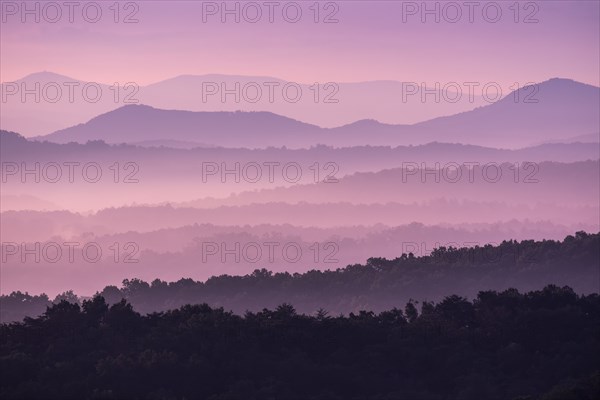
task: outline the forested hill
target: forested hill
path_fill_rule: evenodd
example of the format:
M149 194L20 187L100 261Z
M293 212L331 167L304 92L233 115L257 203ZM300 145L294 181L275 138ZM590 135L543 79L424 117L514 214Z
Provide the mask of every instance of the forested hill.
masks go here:
M600 299L598 295L579 296L567 287L549 286L540 291L521 294L516 290L480 292L473 302L458 296L449 296L437 304L423 303L419 312L414 303L377 314L365 311L345 317L329 315L322 310L314 316L299 315L289 304L241 316L205 305L185 306L173 311L142 316L124 300L109 307L103 298L98 296L79 305L63 301L49 308L41 317L0 327L1 399L302 399L495 400L595 400L600 392Z
M174 309L183 305L205 303L241 314L247 310L258 311L264 308L273 308L283 303L290 303L301 313L312 314L322 308L335 315L363 310L378 312L397 307L412 299L420 301L438 301L453 293L473 299L480 290L502 290L513 288L523 291L538 290L549 284L572 287L577 293L600 293L600 235L580 232L561 241L505 241L498 245L468 248L438 248L429 256L415 257L409 253L392 260L370 258L365 265L354 265L332 271L310 271L302 274L276 273L261 269L244 276L215 276L204 282L185 279L169 283L157 279L150 283L133 278L123 281L122 287L110 286L98 290L110 305L124 298L140 313ZM0 297L2 322L19 321L24 317L41 315L52 302L46 295L32 295L16 292ZM71 292L60 295L53 299L55 303L63 299L79 304L82 300Z

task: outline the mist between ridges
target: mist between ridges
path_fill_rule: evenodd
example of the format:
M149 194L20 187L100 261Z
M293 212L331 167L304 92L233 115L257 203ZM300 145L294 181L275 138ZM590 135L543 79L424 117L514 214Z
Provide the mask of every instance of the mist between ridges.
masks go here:
M243 103L253 104L263 102L274 104L278 102L293 104L306 100L316 103L331 104L338 104L340 100L337 96L340 90L338 83L332 82L321 83L317 82L307 85L291 81L264 81L260 82L252 81L235 81L231 82L217 81L202 81L198 91L190 90L190 93L196 95L196 104L204 104L214 102L238 104ZM106 102L118 104L141 104L140 95L140 85L135 82L105 84L96 82L64 81L58 82L54 81L36 82L4 82L1 86L1 100L3 104L15 101L25 104L55 103L64 102L75 104L79 102L91 104ZM411 86L410 95L414 94Z
M274 81L230 80L203 80L178 91L178 95L186 94L188 98L186 107L214 104L248 105L303 104L334 104L353 103L358 101L356 93L345 93L349 86L335 82L314 82L307 84L290 81ZM100 103L129 104L153 103L154 97L146 98L144 88L135 82L112 82L110 85L91 81L28 81L16 82L5 82L0 85L0 97L3 104L19 103L26 104L54 104L64 102L71 104L83 103L92 104ZM390 86L389 90L366 94L372 97L385 97L387 102L394 99L400 104L416 103L429 104L449 103L492 104L504 98L506 93L511 93L506 98L515 103L536 104L540 102L538 84L533 82L522 83L516 82L506 87L495 81L427 82L401 81L399 87Z
M214 184L254 184L339 183L342 177L362 173L358 170L344 171L343 166L333 161L314 162L310 163L293 161L286 162L281 160L263 161L208 161L194 160L192 165L177 166L161 165L155 159L150 166L144 162L125 161L121 160L104 162L86 161L71 161L27 162L5 161L1 163L1 183L38 184L77 183L90 184L103 183L126 184L137 184L144 180L148 182L162 179L178 177L188 179L193 183ZM501 182L519 184L539 183L540 164L528 161L507 163L467 161L461 162L433 162L399 161L397 168L400 174L389 182L414 183L483 183L492 184Z
M206 240L196 238L182 251L192 257L192 261L199 265L264 264L279 265L294 264L334 266L339 267L344 255L344 243L339 241L310 242L289 240L272 240L228 241ZM54 240L39 242L1 242L1 259L3 265L30 264L136 264L144 261L141 257L144 250L139 243L132 241L123 242L107 241L59 241ZM409 263L419 257L428 257L432 263L456 263L472 265L482 265L506 262L533 264L538 262L537 257L529 253L522 253L509 245L492 242L453 242L398 241L389 244L391 249L397 249L398 257L394 260ZM377 268L384 267L390 260L379 257L370 257L365 265ZM148 249L147 257L151 258L154 253Z
M200 250L202 263L220 263L225 264L229 262L249 264L261 263L297 263L301 262L319 264L337 264L341 261L337 257L343 248L338 241L315 242L309 243L290 241L281 242L277 241L223 242L197 240L194 247ZM472 264L486 264L509 260L530 263L536 263L536 257L530 254L524 257L517 251L502 249L498 243L492 242L483 243L474 241L460 243L456 242L437 242L431 243L423 242L401 241L390 244L399 250L399 260L409 261L418 257L427 256L436 262L460 262ZM367 260L367 265L375 265L383 259L374 257Z
M422 162L401 162L398 167L401 171L401 183L415 182L426 183L474 183L478 182L497 183L503 179L515 183L538 183L539 164L534 162L499 163L495 162L482 163L473 161L459 163L455 162L440 163ZM202 182L207 183L212 180L224 183L258 183L266 176L268 183L275 183L277 176L277 171L280 171L282 180L288 183L297 183L301 181L303 173L303 166L295 162L282 163L275 161L266 162L226 163L202 162ZM304 169L309 171L314 182L333 183L339 183L340 166L336 162L315 163Z
M1 163L1 180L3 184L10 183L32 184L47 183L51 184L62 183L83 183L92 184L105 182L112 183L124 183L128 184L139 183L138 174L140 170L139 164L131 161L102 163L93 161L29 162L22 162L6 161Z
M94 264L102 261L106 261L116 263L138 263L140 250L138 243L132 241L128 241L123 243L116 242L106 243L101 243L97 241L88 241L84 242L74 241L49 241L39 242L23 242L2 242L1 251L1 258L3 265L10 262L25 263L32 262L37 264L44 263L54 264L61 263L67 263L72 264L77 263Z

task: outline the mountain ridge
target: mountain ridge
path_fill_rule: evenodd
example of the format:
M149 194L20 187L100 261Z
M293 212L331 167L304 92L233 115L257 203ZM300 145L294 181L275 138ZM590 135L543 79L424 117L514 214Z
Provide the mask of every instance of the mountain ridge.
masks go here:
M70 141L104 140L108 143L126 143L153 140L173 140L204 143L208 145L229 147L233 145L257 148L273 145L300 148L321 144L336 146L347 145L416 145L435 141L448 142L450 136L455 143L482 145L493 147L512 148L550 141L564 140L600 131L598 117L600 106L600 88L568 79L555 78L533 86L518 89L497 102L453 115L440 117L414 124L386 124L373 119L364 119L333 128L324 128L269 111L194 111L158 108L143 104L129 104L99 115L86 122L36 138L63 143ZM525 102L525 94L529 95L531 102Z

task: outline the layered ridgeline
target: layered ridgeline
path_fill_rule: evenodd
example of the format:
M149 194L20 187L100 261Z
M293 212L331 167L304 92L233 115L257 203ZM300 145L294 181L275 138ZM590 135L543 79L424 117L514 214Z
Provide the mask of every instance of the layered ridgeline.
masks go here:
M300 148L322 144L335 146L392 145L422 144L436 141L510 148L516 148L549 142L568 141L598 142L599 127L598 116L600 88L566 79L554 79L535 85L535 101L526 101L531 96L530 89L522 88L508 94L499 101L457 114L436 118L410 125L385 124L373 119L359 120L333 128L326 128L266 111L224 111L218 112L160 109L145 105L127 105L95 117L85 122L38 138L59 143L75 142L84 143L90 140L102 140L108 143L168 143L172 141L183 143L194 143L214 146L260 148L272 146L284 146Z
M14 82L4 82L1 86L2 92L6 93L2 108L7 110L0 118L3 128L22 132L28 136L46 134L77 124L126 104L139 103L162 109L197 111L265 111L324 127L336 127L364 119L373 119L386 123L413 123L444 115L449 115L468 110L486 103L481 96L471 96L465 95L453 102L422 102L420 84L392 81L378 81L351 83L321 82L317 85L285 81L274 77L222 75L182 75L145 86L138 85L134 82L106 84L94 82L87 82L50 72L33 73ZM444 91L455 100L457 91L449 89ZM34 93L37 86L40 100L53 100L35 102ZM74 88L69 94L69 86ZM22 94L29 89L29 94Z
M381 81L353 83L321 83L306 85L270 77L214 75L184 75L146 86L139 86L135 82L106 84L84 81L49 72L30 74L14 82L3 82L0 88L3 94L3 112L0 121L2 128L20 132L27 136L44 135L75 127L52 137L58 141L78 132L88 135L93 131L108 142L130 140L144 130L166 142L191 133L192 143L233 140L230 129L234 120L247 122L246 131L256 129L260 121L271 122L278 120L282 139L301 128L303 139L292 143L307 144L322 132L321 140L344 141L344 145L364 143L365 130L372 131L374 143L379 143L389 134L394 143L410 143L396 140L429 139L436 137L444 142L449 137L464 143L493 144L482 140L510 136L514 139L525 133L526 145L558 139L562 140L597 134L598 88L568 79L557 78L538 83L516 84L507 88L494 85L486 97L482 97L482 85L473 91L467 87L443 88L425 87L424 83ZM115 123L127 123L128 119L138 131L122 132ZM132 104L142 104L156 109L126 107L127 112L110 113L115 109ZM215 128L219 134L229 134L229 138L212 136L207 128ZM257 140L253 145L262 145L268 134L253 136ZM198 124L195 134L185 127L192 120ZM163 110L181 110L200 113L167 112ZM144 121L131 118L141 116L150 120ZM101 128L118 128L100 133ZM222 126L210 125L218 119ZM177 122L182 116L186 124ZM450 129L446 136L436 136L445 132ZM76 141L84 138L70 137ZM269 85L274 85L270 94Z
M223 274L244 276L257 269L303 274L309 271L341 268L373 258L394 258L409 251L418 257L429 254L433 248L496 244L507 238L519 240L558 240L576 231L598 232L599 149L597 145L598 88L559 78L539 84L539 102L518 102L529 92L517 92L493 104L442 119L404 126L362 121L338 128L324 128L270 112L205 112L159 109L141 105L125 106L98 116L86 123L34 140L6 131L1 132L2 184L2 269L4 294L14 290L55 294L71 289L89 296L102 287L134 276L144 280L176 281L183 276L202 281ZM77 243L75 260L70 257L69 243ZM278 247L271 258L271 243ZM84 254L81 248L96 250Z
M356 312L363 310L378 312L400 306L411 299L422 301L438 301L450 293L474 298L480 290L503 290L514 288L524 291L540 289L548 284L567 285L579 293L600 293L600 234L579 233L568 236L562 241L505 241L496 246L489 245L459 248L439 247L427 256L417 256L412 252L404 253L393 259L371 258L363 265L350 265L344 268L323 271L313 270L304 273L274 272L261 268L245 276L217 275L203 282L185 278L170 283L157 279L149 283L134 277L123 281L121 288L111 285L97 291L96 295L100 295L111 305L125 298L138 312L147 313L177 308L183 305L205 303L241 314L248 310L255 311L285 303L293 305L299 312L311 314L322 308L333 314ZM18 321L27 316L39 316L51 303L47 295L32 295L18 291L0 297L2 322ZM53 303L65 300L79 304L83 298L68 291L55 297ZM178 263L171 255L162 267Z
M598 145L582 143L559 143L512 150L466 145L435 143L417 146L368 146L341 148L322 146L296 150L286 148L250 149L210 148L179 149L130 145L110 145L100 142L62 144L32 141L6 131L0 135L3 179L1 213L3 294L16 290L56 294L71 289L89 296L101 287L134 276L151 282L154 278L172 282L184 276L201 281L220 274L244 275L262 267L277 272L303 273L312 269L327 270L365 262L370 257L394 258L406 251L422 257L436 247L496 244L505 239L560 240L575 231L598 232L600 212L597 199L600 182ZM283 166L292 162L304 173L298 180L293 168L283 175ZM76 243L75 258L70 257L69 243ZM255 180L256 166L263 169L261 179ZM269 165L275 165L273 180L269 179ZM84 256L83 247L92 252Z
M548 144L514 150L444 143L434 143L418 146L367 146L340 148L321 146L298 150L284 148L250 149L207 148L179 149L160 147L148 148L130 145L110 145L100 142L60 144L30 141L14 133L4 131L0 134L3 177L2 210L32 209L86 211L133 204L180 203L197 207L275 202L348 202L355 203L422 202L440 198L475 201L491 201L529 204L550 202L574 206L597 203L599 149L597 145L584 143Z

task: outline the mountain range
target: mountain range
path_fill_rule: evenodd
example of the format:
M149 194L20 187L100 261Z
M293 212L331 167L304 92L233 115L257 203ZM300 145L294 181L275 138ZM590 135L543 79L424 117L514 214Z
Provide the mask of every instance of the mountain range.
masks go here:
M273 77L212 74L206 75L181 75L148 85L141 85L135 82L96 83L73 78L51 72L38 72L12 82L4 82L0 87L3 94L2 106L5 111L0 120L3 129L17 131L29 136L46 134L85 121L126 104L145 104L157 108L196 111L267 111L324 127L336 127L362 119L374 119L387 123L413 123L444 115L449 115L468 110L485 103L481 95L476 95L471 98L465 93L458 101L449 102L437 101L432 97L423 103L421 83L390 81L374 81L350 83L337 82L297 83ZM440 94L455 99L460 88L443 90L440 85ZM34 91L37 84L40 98L34 102L34 95L29 94L22 98L24 90ZM71 100L69 96L69 85L74 87Z
M278 146L303 147L321 143L335 146L420 144L434 141L463 143L512 148L552 142L598 142L599 129L600 88L568 79L557 78L520 88L511 92L506 89L502 99L491 103L475 93L471 99L464 88L447 89L437 100L434 95L421 96L425 88L410 82L384 81L328 84L298 84L271 77L222 75L183 75L145 86L130 82L116 82L111 85L86 82L50 72L30 74L16 82L2 82L2 112L0 122L2 129L16 131L28 137L36 135L55 142L103 140L109 143L134 143L151 146L162 145L169 147L190 148L196 145L254 147ZM301 99L295 102L279 90L287 85L302 93ZM38 100L34 94L23 95L23 89L32 90L37 86ZM460 90L460 100L454 101L456 90ZM69 84L74 85L73 93L69 94ZM269 93L269 84L278 89ZM258 101L254 101L259 90L262 94Z
M458 114L442 117L411 125L384 124L375 120L362 120L335 128L324 128L265 111L248 112L242 111L201 112L159 109L144 105L127 105L93 118L86 122L36 138L59 143L75 142L84 143L89 140L102 140L108 143L136 143L148 141L174 141L209 146L264 148L269 146L299 148L323 144L338 147L369 145L391 146L424 144L435 141L478 145L501 148L518 148L546 142L564 142L581 141L597 143L599 132L600 88L565 79L552 79L535 86L535 92L528 88L518 89L497 102Z

